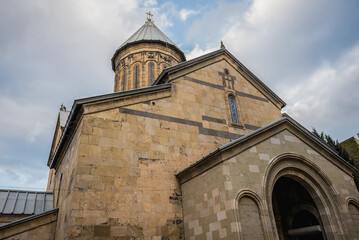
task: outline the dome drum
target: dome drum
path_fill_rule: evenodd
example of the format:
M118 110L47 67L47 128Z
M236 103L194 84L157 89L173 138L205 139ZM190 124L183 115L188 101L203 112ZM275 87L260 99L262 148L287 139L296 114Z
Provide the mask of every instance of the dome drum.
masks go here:
M112 63L112 68L115 73L114 88L114 92L122 91L151 86L164 68L178 64L186 60L184 53L163 33L156 27L152 21L148 19L148 21L117 49L111 61Z

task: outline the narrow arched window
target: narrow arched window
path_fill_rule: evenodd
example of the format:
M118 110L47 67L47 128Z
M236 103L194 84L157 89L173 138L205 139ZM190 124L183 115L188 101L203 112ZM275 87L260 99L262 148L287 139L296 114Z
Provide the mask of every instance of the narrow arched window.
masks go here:
M126 72L124 68L123 75L123 79L122 83L123 87L123 92L126 88Z
M150 67L150 72L149 70L150 76L150 87L152 85L153 81L153 64L151 63L149 67Z
M121 89L118 89L118 84L120 80L118 78L118 74L115 78L115 82L114 91L117 91Z
M138 86L138 67L136 64L135 69L135 88L139 87Z
M230 111L231 115L232 123L240 124L238 123L240 123L238 111L235 98L233 95L230 95L228 96L229 102Z

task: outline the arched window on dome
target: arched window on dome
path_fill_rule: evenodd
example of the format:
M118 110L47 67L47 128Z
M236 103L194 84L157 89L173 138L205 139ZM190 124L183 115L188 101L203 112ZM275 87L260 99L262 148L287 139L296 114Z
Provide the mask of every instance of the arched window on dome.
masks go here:
M126 89L126 71L124 68L123 73L122 88L123 91L127 90Z
M134 87L135 89L138 88L138 84L139 70L138 65L136 65L135 68L135 78Z
M154 73L153 75L154 67L153 63L150 63L149 66L149 71L150 77L149 75L150 81L150 87L152 85L153 81L153 77Z
M239 124L240 124L239 113L238 115L238 110L235 97L235 96L231 94L229 95L228 96L229 104L231 116L232 123Z

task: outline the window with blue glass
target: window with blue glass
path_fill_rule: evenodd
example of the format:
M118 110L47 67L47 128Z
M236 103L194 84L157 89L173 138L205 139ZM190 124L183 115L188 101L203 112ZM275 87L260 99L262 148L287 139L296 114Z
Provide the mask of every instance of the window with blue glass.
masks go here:
M150 85L152 85L153 81L153 65L151 62L150 67L150 72L149 70L150 74Z
M233 95L229 95L228 97L230 110L231 115L232 123L240 124L239 116L238 111L238 110L235 97Z
M123 70L123 79L122 83L123 87L122 85L123 88L123 92L126 88L126 72L127 71Z
M139 87L138 86L138 67L136 64L135 69L135 88Z

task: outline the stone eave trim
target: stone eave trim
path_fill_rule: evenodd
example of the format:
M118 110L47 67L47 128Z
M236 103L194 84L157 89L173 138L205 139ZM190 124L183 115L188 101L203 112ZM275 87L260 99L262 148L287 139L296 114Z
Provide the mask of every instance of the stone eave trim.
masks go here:
M283 114L283 118L280 119L270 124L256 130L246 135L239 138L220 147L184 169L176 173L175 176L179 179L181 184L197 176L220 163L226 159L222 159L210 164L207 162L217 157L222 153L238 145L250 140L263 133L275 127L286 123L298 130L317 144L324 149L333 157L343 166L350 169L352 171L357 171L357 169L342 158L329 146L306 129L287 114Z
M53 133L53 138L51 146L49 155L47 164L49 167L50 163L52 150L53 149L55 148L54 144L55 146L55 139L57 134L61 127L60 126L60 114L59 112L57 122L55 128L54 135Z
M115 71L115 60L119 53L127 48L127 47L141 43L155 43L160 44L169 48L179 53L180 56L182 61L186 61L186 58L184 54L176 45L170 44L160 40L139 40L137 41L128 43L123 46L122 46L116 50L116 51L111 59L111 62L112 70Z
M27 217L21 219L16 221L11 222L7 224L0 226L0 231L7 229L11 227L16 226L23 223L34 220L35 219L52 214L53 213L57 213L59 210L59 208L56 208L51 210L37 214Z
M156 85L162 83L172 74L181 70L205 61L209 59L222 54L226 54L230 58L241 68L241 70L254 80L257 85L262 88L263 91L261 91L265 96L269 96L279 103L282 109L287 104L277 95L265 84L257 77L237 59L226 49L220 49L201 56L178 64L165 69L161 73L153 84ZM254 85L258 90L258 87Z
M114 100L114 99L135 96L139 94L154 92L166 89L170 89L172 85L171 83L168 84L163 84L149 87L130 90L108 94L91 97L87 98L79 99L74 100L74 102L69 116L66 123L65 128L62 134L54 152L51 158L48 162L48 166L51 168L55 168L57 161L60 157L62 152L66 147L66 145L71 139L73 135L78 124L79 119L83 113L83 104L91 104L99 102Z

